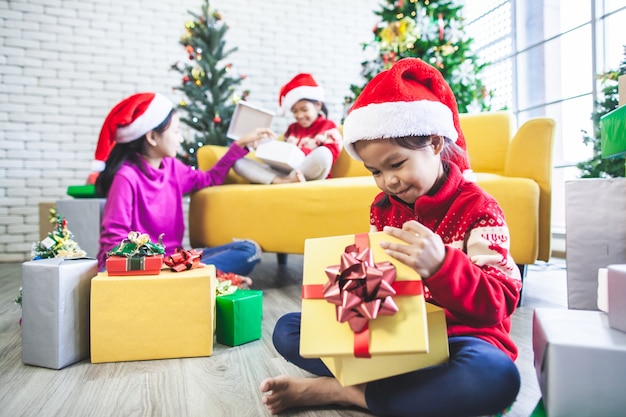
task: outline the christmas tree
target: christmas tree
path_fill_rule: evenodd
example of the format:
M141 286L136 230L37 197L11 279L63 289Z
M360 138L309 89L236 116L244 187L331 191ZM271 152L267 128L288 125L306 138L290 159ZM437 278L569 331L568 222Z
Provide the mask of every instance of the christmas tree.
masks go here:
M581 171L581 178L625 177L625 156L606 158L602 158L601 138L600 121L601 117L614 110L617 109L619 103L618 84L618 77L626 74L626 46L624 46L624 57L618 70L609 71L599 75L598 76L602 89L603 100L596 103L595 110L591 116L594 127L593 137L587 132L583 130L583 142L587 145L592 145L592 156L589 160L578 163L577 166Z
M238 48L225 49L225 38L228 28L218 11L211 10L208 0L204 1L199 15L190 11L193 19L185 23L185 31L180 41L188 54L189 62L182 64L178 62L171 67L182 75L181 84L173 89L183 92L186 97L176 106L182 114L181 121L195 131L194 138L183 142L179 159L192 166L197 166L196 151L205 144L226 145L231 141L225 136L237 101L246 98L249 92L245 91L239 96L235 89L245 79L245 75L233 75L233 65L224 60Z
M350 106L360 93L366 83L381 71L390 67L399 59L409 57L420 58L438 68L456 96L459 111L463 113L470 111L484 111L490 109L489 101L491 94L485 87L479 77L479 72L488 64L479 62L478 57L472 53L470 49L473 39L467 37L464 31L462 12L462 5L453 0L384 0L381 10L374 13L382 19L374 28L374 40L362 46L374 56L370 59L362 62L362 74L366 81L363 85L350 85L351 95L346 97L346 106Z

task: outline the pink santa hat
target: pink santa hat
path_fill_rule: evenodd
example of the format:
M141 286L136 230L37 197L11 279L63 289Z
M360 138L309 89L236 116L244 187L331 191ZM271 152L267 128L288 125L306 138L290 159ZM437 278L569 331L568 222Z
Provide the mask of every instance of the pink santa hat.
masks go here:
M279 114L282 115L291 110L294 104L303 99L307 99L322 102L324 101L324 91L322 87L317 84L311 74L305 73L298 74L282 87L279 94Z
M141 137L151 130L160 125L167 117L173 108L172 102L163 95L156 93L139 93L126 98L120 102L109 112L102 126L95 152L95 158L91 165L92 172L103 172L108 156L116 143L128 143Z
M460 125L456 100L452 91L438 70L420 59L414 58L406 58L398 61L391 68L376 75L365 87L354 103L345 119L343 127L344 146L347 152L355 159L361 161L354 148L354 143L361 140L415 136L439 135L452 139L461 149L466 150L465 140ZM469 170L469 163L466 157L456 156L451 159L463 172Z

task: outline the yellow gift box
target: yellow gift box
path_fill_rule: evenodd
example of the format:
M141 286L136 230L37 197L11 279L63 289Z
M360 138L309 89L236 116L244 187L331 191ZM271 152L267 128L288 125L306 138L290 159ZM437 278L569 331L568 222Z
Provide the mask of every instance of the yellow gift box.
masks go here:
M446 363L449 358L448 340L445 315L444 310L426 302L428 329L429 353L389 355L381 355L371 358L360 358L348 356L323 357L322 360L340 383L344 386L354 385L401 374L432 366Z
M362 349L357 347L361 333L355 333L347 322L339 322L336 306L319 295L319 289L329 281L325 268L343 263L342 256L346 247L354 244L357 237L362 235L349 235L305 240L300 354L304 357L321 358L342 385L351 385L387 377L446 362L448 355L447 335L444 311L434 306L426 307L421 279L414 270L390 257L380 246L381 241L405 243L385 233L379 232L366 235L376 265L388 262L395 266L396 276L393 289L399 289L393 300L398 307L394 315L381 315L368 321L367 357L362 357ZM419 290L403 292L401 288L410 287L414 289L417 283Z
M196 268L182 272L162 271L160 275L124 276L110 276L105 272L99 274L91 281L91 362L95 363L191 357L210 356L213 350L215 300L215 268L212 264L201 268Z

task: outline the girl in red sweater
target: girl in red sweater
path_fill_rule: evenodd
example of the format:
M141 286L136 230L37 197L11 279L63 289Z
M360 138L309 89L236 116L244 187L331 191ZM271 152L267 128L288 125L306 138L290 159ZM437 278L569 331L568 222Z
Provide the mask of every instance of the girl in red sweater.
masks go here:
M284 135L284 141L295 145L302 150L305 155L303 162L292 171L283 171L251 158L240 159L233 167L236 173L245 178L251 183L270 184L288 183L324 179L328 177L332 166L339 156L341 149L341 135L335 123L326 117L328 112L324 103L324 90L316 82L310 74L300 73L281 88L279 98L280 113L292 112L295 120L288 128Z
M271 413L276 414L287 408L328 404L360 407L382 416L478 416L499 414L515 400L520 387L520 375L514 362L518 351L509 335L511 318L520 297L521 281L519 271L509 252L509 233L502 210L493 198L463 175L469 166L464 150L465 142L459 124L456 102L450 89L437 69L418 59L406 58L372 79L355 102L344 123L344 144L348 153L370 170L381 192L371 206L370 224L373 231L383 231L402 240L404 244L380 243L390 256L411 267L422 276L427 301L445 309L450 355L448 363L354 386L343 387L319 359L306 359L299 356L300 313L290 313L280 318L275 326L273 340L277 351L292 363L318 376L314 378L296 378L284 375L267 379L261 383L263 402Z

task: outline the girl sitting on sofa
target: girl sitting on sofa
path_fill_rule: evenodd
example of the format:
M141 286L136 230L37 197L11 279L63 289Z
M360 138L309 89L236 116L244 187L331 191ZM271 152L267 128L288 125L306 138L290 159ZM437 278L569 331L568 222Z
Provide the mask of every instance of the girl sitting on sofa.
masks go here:
M260 161L250 158L242 158L233 165L235 172L252 183L263 184L274 184L300 182L323 179L327 178L334 163L340 155L342 139L340 132L335 123L327 118L328 112L324 103L324 90L316 82L310 74L300 73L281 88L279 98L279 112L283 114L290 110L296 120L288 128L284 135L284 141L298 146L306 155L301 164L289 172L272 167Z

